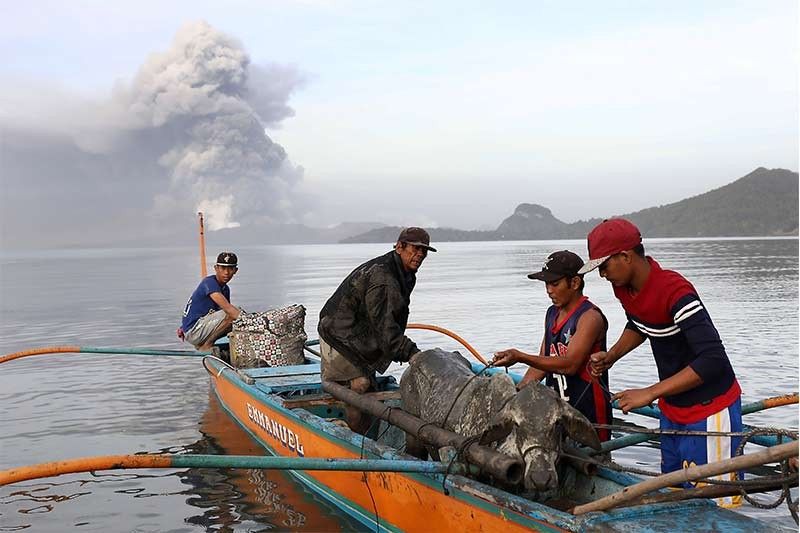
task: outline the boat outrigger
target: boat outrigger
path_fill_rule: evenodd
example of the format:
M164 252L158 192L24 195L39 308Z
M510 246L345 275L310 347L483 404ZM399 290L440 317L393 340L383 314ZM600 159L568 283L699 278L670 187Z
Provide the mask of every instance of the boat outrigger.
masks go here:
M545 501L535 501L483 481L487 476L513 486L522 475L519 462L477 442L418 419L402 410L398 385L392 376L378 377L378 391L359 396L343 386L321 380L319 358L306 355L301 364L247 368L232 367L226 338L211 352L70 346L39 348L0 356L0 364L26 357L54 353L81 353L200 357L211 378L212 390L224 411L272 456L154 455L150 454L85 458L0 471L0 485L68 473L125 468L240 468L287 470L302 483L367 528L377 531L638 531L650 532L695 531L758 532L781 528L716 505L711 498L748 493L780 490L796 522L797 508L790 489L797 487L798 475L788 467L789 460L798 461L797 432L777 431L766 432L746 427L748 441L766 447L761 451L644 480L583 449L567 448L559 464L559 489ZM736 482L711 484L709 477L780 462L780 474ZM441 461L423 461L404 453L406 431L446 452ZM352 432L344 422L344 410L350 404L378 418L366 436ZM639 431L603 442L601 454L650 440L657 431L630 427ZM483 365L473 364L475 374L495 371L466 341L441 327L409 323L408 327L438 331L457 339ZM799 402L797 393L742 405L742 414ZM697 489L667 490L686 481L699 481ZM632 410L644 416L658 417L658 409L647 407ZM201 268L206 268L201 215ZM305 343L304 349L316 355L314 341Z
M467 476L478 470L514 481L514 466L476 444L459 441L459 436L430 425L420 427L400 408L397 382L390 376L378 378L379 390L356 400L349 389L321 381L319 359L307 355L301 365L237 369L219 357L202 352L70 346L29 350L0 357L0 364L29 356L51 353L105 353L202 357L203 365L211 377L213 391L225 411L273 457L251 456L147 455L113 456L52 463L0 471L0 485L66 473L123 468L251 468L287 470L298 480L368 528L380 531L444 531L451 529L478 531L681 531L753 531L776 530L776 526L718 506L708 498L737 492L739 487L713 486L682 491L659 491L662 487L764 464L784 461L799 456L795 432L790 440L757 434L751 441L769 448L728 460L734 464L711 463L691 478L691 469L662 476L670 483L643 482L639 477L612 469L611 464L593 460L575 449L575 456L560 464L558 497L540 503ZM422 461L402 453L406 429L424 440L461 449L466 452L445 462ZM385 419L365 437L353 432L343 424L344 408L348 401ZM747 480L744 488L752 493L797 486L797 475L786 472L777 480ZM797 404L796 394L742 405L745 414L780 405ZM605 452L648 439L646 432L616 438L603 444ZM695 492L700 499L672 501L678 494ZM474 371L485 370L485 365L473 364Z
M399 465L396 471L372 472L363 471L341 472L294 470L293 474L303 483L367 526L382 531L446 531L450 529L485 531L587 531L597 529L608 531L674 531L678 530L759 531L767 527L763 522L719 507L709 499L639 505L600 512L575 513L579 508L642 482L639 478L604 467L585 469L571 461L562 464L560 495L556 500L542 503L532 501L459 474L449 475L434 471L403 472ZM246 369L237 369L217 357L205 357L204 365L211 376L213 389L223 407L246 431L272 454L283 457L370 459L374 461L403 464L415 459L402 453L404 432L384 421L366 437L354 433L340 423L350 391L337 385L321 382L319 362L309 356L303 365ZM380 390L358 406L370 410L369 402L382 407L371 407L375 415L379 411L400 413L397 385L392 377L379 378ZM792 453L797 454L797 445L794 441Z

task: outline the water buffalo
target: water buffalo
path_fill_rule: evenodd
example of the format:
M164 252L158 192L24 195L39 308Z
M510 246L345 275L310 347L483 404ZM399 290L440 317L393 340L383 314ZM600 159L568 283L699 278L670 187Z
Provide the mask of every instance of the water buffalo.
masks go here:
M457 352L448 352L437 348L416 354L401 379L400 386L403 409L424 420L466 436L483 434L482 444L496 443L492 447L512 457L520 457L525 464L524 487L527 493L539 494L554 490L559 485L556 464L565 436L585 445L600 449L600 442L596 432L589 421L579 412L557 396L552 389L538 383L531 383L518 392L511 378L505 373L475 377L468 361ZM407 452L422 457L426 452L424 445L413 436L407 435ZM426 450L436 457L436 450Z

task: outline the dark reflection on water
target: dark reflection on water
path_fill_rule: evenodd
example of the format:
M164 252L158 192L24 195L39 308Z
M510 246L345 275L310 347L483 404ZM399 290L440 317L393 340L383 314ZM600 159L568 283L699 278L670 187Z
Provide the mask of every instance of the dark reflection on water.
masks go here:
M356 531L366 530L359 523L350 520L284 472L252 469L191 469L178 474L182 481L193 488L186 492L195 496L186 500L188 504L202 509L202 514L187 517L186 522L212 530L220 526L252 524L258 527L252 531L286 530L325 531L339 530ZM184 453L223 455L263 455L264 451L226 414L212 392L209 398L209 406L201 421L202 439L184 449Z
M0 469L76 457L144 452L256 454L264 453L210 398L208 377L197 359L79 354L27 358L0 365ZM195 469L76 474L0 487L0 531L62 532L66 530L162 532L277 530L329 531L356 529L360 526L283 473L241 470ZM180 311L198 278L195 246L170 251L139 249L71 250L5 255L0 259L0 354L45 345L120 346L185 349L174 337ZM744 392L745 402L798 390L798 239L646 240L647 250L665 267L683 272L697 288L722 337ZM483 355L512 346L533 352L541 342L544 312L549 303L542 285L526 279L554 249L571 249L585 256L585 240L487 243L442 243L421 268L413 297L410 321L442 325L462 335ZM299 302L307 307L306 331L315 338L317 316L326 299L354 266L389 249L385 244L254 247L237 250L242 268L232 284L233 301L251 311ZM646 344L615 365L611 373L611 390L650 385L657 374ZM608 284L593 273L586 277L586 294L603 309L610 322L609 338L616 338L626 320ZM748 424L798 428L798 410L791 406L744 417ZM658 451L642 446L614 452L618 461L657 470ZM461 349L455 342L432 332L412 331L409 335L422 347ZM784 507L773 511L743 511L792 526ZM624 420L652 426L654 421L627 415ZM390 371L398 377L404 369L395 365Z
M73 481L17 484L0 492L0 531L18 531L32 528L36 531L64 531L64 514L72 517L70 527L101 531L275 531L370 531L311 492L284 472L247 469L210 469L201 469L87 473L72 475ZM227 455L263 455L264 451L224 412L213 394L209 394L207 408L201 419L199 429L202 437L190 445L150 450L152 453L181 453ZM180 498L180 521L168 523L162 501L167 496ZM98 497L108 501L109 495L114 495L116 511L108 513L94 513ZM83 498L82 511L89 515L85 521L70 512L76 510L64 507L65 503ZM49 520L33 519L33 515L45 515L54 511L60 517ZM118 500L117 495L135 500ZM115 519L126 515L121 523ZM187 527L177 526L182 521ZM155 505L143 501L152 500Z

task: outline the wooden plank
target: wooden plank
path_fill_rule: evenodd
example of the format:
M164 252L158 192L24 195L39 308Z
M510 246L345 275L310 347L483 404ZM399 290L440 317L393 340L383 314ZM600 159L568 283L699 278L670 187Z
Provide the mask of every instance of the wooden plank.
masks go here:
M261 379L256 380L258 384L267 386L273 388L273 387L297 385L300 386L311 384L320 384L321 382L319 375L302 375L300 376L279 376Z
M320 364L303 364L301 365L295 365L279 367L267 367L247 369L242 369L247 375L255 379L259 379L275 377L292 376L320 374Z
M317 395L308 395L294 399L284 399L284 405L288 408L292 409L297 408L306 408L318 406L333 405L343 405L345 404L326 393ZM400 393L398 389L391 391L387 391L366 393L365 396L379 401L396 400L400 400Z

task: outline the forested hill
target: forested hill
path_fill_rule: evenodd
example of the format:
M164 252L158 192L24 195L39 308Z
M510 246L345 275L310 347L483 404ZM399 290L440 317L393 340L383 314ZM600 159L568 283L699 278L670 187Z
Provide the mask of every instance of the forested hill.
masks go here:
M638 225L644 235L656 237L733 236L765 236L798 235L798 173L787 170L758 168L751 173L723 187L672 204L645 209L625 216Z
M729 184L702 194L673 203L625 214L608 213L608 217L622 216L636 223L646 237L774 236L798 235L798 173L783 169L758 168L749 174ZM601 218L568 223L558 220L547 207L535 204L522 204L493 231L471 231L448 228L430 228L433 242L476 240L516 240L584 238L592 227L600 222ZM401 228L387 226L345 239L341 242L394 242Z

